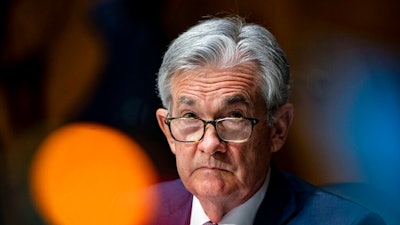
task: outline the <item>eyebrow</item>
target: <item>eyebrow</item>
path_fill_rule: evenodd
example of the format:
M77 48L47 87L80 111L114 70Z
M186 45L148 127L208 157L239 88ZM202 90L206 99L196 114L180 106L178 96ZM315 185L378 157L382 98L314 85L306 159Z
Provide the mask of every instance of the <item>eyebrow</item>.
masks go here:
M231 96L225 99L224 98L224 103L227 105L233 105L238 103L242 103L246 105L250 105L249 101L242 95L238 94L238 95Z
M222 101L226 105L232 105L241 103L247 105L247 106L250 105L249 101L243 95L237 94L239 95L235 95L228 97ZM179 104L184 105L192 106L193 105L196 103L196 100L186 96L183 96L178 99Z
M189 105L194 105L195 101L195 100L186 96L183 96L179 98L178 102L181 104L187 105L191 106Z

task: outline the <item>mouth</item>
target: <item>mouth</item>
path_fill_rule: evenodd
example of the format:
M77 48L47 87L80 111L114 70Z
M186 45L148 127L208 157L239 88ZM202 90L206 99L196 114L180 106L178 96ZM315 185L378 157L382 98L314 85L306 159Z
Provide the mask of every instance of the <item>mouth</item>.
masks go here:
M195 170L206 170L215 171L219 171L230 172L230 171L219 167L203 166L200 167Z

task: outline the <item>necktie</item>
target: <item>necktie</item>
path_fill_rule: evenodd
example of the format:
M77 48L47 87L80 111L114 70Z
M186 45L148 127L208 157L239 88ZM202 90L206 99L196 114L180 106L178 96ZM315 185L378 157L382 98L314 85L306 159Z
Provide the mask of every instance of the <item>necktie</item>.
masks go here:
M203 224L204 225L219 225L217 223L213 223L210 221Z

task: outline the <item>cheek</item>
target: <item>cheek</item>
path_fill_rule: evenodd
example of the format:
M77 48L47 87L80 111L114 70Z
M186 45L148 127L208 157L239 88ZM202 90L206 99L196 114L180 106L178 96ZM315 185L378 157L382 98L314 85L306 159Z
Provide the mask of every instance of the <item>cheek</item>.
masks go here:
M176 143L174 146L174 152L176 160L176 164L178 172L181 176L183 176L190 173L190 172L192 168L192 162L194 158L194 154L195 150L194 147L190 146L184 146L185 144L180 143Z
M254 130L253 136L252 138L254 147L252 147L258 151L267 152L269 153L272 152L272 134L271 129L266 123L262 122L262 123L256 126Z
M259 165L258 161L261 161L261 157L265 157L260 155L261 151L254 145L256 143L249 143L247 144L242 146L238 148L232 149L230 151L230 163L236 167L237 171L240 175L238 176L248 176L255 172L256 168L260 166Z
M244 150L244 154L245 155L241 156L246 158L246 162L244 162L248 165L252 165L253 169L256 170L264 168L268 166L271 155L272 150L271 147L271 143L272 143L268 133L264 131L260 131L262 132L255 132L253 138L252 142L249 143L246 149L242 149Z
M267 160L268 156L268 151L266 148L264 143L252 143L252 144L247 147L249 148L244 149L242 156L245 160L246 165L250 166L251 167L258 167L261 162L262 162L264 165Z
M255 156L255 160L258 164L267 165L268 165L271 157L272 151L271 145L271 141L269 139L265 138L265 139L260 140L255 143L254 148L253 150L256 152Z

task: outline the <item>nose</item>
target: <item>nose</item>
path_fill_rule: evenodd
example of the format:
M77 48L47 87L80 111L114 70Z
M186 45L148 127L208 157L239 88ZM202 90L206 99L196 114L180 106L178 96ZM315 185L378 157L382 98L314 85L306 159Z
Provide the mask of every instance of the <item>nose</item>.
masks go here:
M219 151L220 152L225 152L225 149L223 143L219 137L215 128L212 124L208 124L206 127L204 135L202 139L198 144L198 149L201 151L212 155Z

